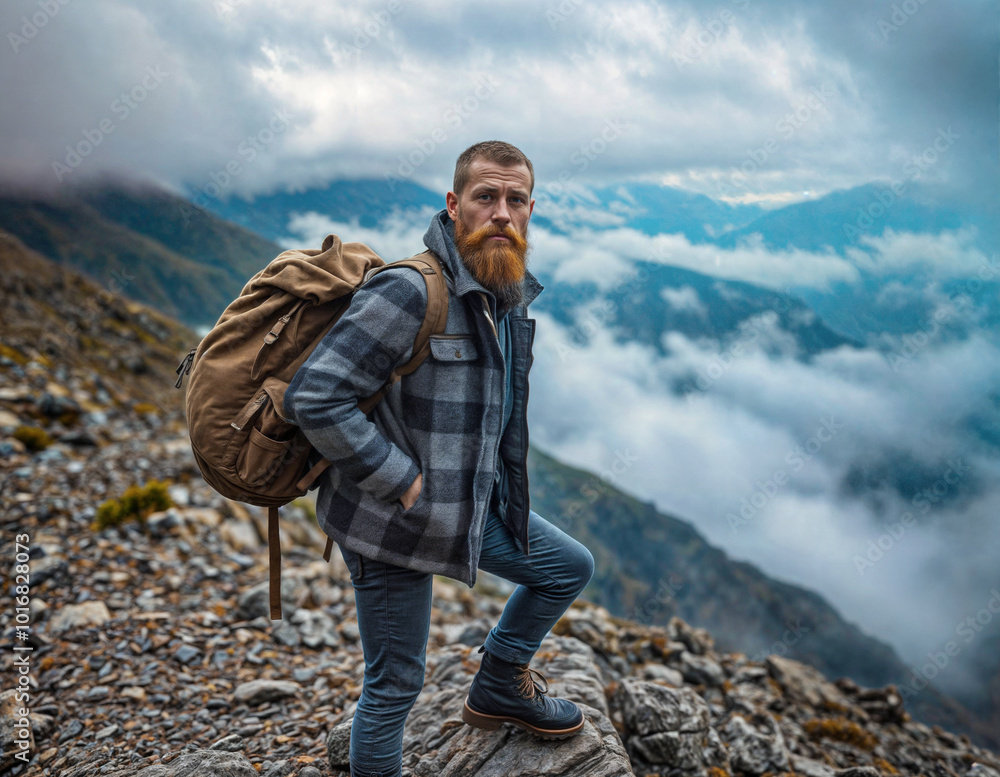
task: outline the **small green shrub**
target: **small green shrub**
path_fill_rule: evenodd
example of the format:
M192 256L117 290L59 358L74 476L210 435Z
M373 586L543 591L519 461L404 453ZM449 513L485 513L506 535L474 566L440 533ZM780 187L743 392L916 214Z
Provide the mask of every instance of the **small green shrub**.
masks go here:
M144 524L146 519L151 513L168 509L173 503L169 495L166 482L151 480L141 487L137 485L130 486L119 499L110 499L101 504L98 508L91 528L96 531L100 531L110 526L118 526L129 520L136 520Z
M16 428L13 434L13 437L23 443L29 451L34 452L42 451L54 442L53 438L42 428L34 426L21 425Z

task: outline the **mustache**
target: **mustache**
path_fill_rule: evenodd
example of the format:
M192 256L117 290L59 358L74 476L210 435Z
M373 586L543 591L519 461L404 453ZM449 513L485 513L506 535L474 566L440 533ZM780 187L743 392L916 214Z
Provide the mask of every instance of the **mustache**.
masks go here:
M465 238L468 245L478 248L491 237L502 236L511 241L511 248L522 255L527 249L527 239L518 232L509 224L501 226L493 224L489 224L469 234Z

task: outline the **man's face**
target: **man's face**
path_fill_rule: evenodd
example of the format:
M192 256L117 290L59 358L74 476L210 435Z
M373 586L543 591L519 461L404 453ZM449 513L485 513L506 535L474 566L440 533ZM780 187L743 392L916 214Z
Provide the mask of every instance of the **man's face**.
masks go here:
M455 223L456 244L464 262L476 280L497 296L499 302L508 307L520 301L520 286L524 276L528 246L527 229L534 202L530 197L530 173L525 165L509 167L483 159L472 161L469 178L460 196L448 191L446 202L449 215Z

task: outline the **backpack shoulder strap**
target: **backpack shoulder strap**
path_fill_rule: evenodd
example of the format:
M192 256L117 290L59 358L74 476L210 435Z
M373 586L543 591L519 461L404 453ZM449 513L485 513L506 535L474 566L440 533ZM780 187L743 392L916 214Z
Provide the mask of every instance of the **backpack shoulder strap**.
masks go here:
M427 286L428 302L424 320L415 338L411 360L394 371L398 376L407 375L417 369L430 353L429 339L432 334L439 334L444 331L448 312L448 289L442 268L436 256L428 251L415 257L392 263L396 266L408 266L421 272Z
M410 258L393 262L368 273L366 281L377 272L394 267L409 267L420 272L426 283L428 299L424 320L415 338L411 359L405 364L393 370L383 387L376 393L364 400L359 401L358 406L366 415L378 403L392 385L401 377L415 371L430 353L430 336L444 331L446 325L448 310L448 290L442 266L434 254L428 251Z

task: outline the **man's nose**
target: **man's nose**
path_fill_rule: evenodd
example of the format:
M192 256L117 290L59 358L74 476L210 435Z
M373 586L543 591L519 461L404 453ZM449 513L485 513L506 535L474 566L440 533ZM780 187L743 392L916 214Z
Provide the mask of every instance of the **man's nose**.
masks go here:
M492 218L493 222L501 226L508 224L511 220L508 207L504 198L499 198L493 210Z

